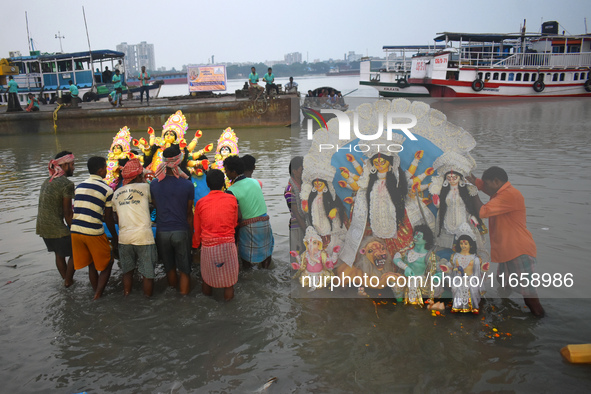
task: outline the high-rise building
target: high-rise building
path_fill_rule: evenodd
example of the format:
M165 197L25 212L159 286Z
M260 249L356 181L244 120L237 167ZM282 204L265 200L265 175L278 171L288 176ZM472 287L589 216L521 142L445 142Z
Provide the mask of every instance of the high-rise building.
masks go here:
M302 61L302 54L299 52L295 52L293 53L285 54L284 56L284 60L287 65L293 64L296 63L301 63Z
M145 66L148 71L155 71L156 68L153 44L149 44L143 41L140 44L134 45L123 42L116 46L116 50L125 53L125 65L127 71L134 74L140 71L142 66Z
M143 41L139 43L141 44L136 45L136 52L137 66L138 64L137 71L139 72L142 66L145 66L147 70L152 70L150 71L156 70L155 58L154 49L154 44L149 44Z

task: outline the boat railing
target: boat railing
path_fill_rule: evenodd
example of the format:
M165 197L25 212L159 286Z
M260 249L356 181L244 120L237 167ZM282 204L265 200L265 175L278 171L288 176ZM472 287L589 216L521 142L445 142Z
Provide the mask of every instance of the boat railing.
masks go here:
M462 49L461 55L454 59L450 59L450 61L459 62L460 69L463 66L482 66L489 67L493 66L499 62L505 60L512 55L504 52L493 51L495 52L487 51L478 51Z
M561 53L557 54L553 53L519 53L511 56L494 64L493 67L507 67L511 66L526 67L547 67L554 68L577 67L588 67L591 63L591 53Z

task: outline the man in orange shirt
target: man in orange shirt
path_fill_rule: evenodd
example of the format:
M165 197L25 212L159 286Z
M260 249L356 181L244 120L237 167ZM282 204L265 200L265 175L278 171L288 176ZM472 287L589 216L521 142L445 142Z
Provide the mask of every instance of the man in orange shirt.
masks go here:
M212 295L212 288L224 288L224 299L229 302L234 296L234 286L237 282L239 268L238 255L235 240L235 229L238 225L238 204L235 196L223 192L222 189L225 184L225 178L223 172L217 169L211 169L207 172L206 179L207 185L210 189L209 193L197 202L194 215L194 230L192 244L195 249L201 245L201 256L202 292L206 295Z
M480 217L489 219L491 251L491 258L493 262L499 263L498 273L504 273L507 282L509 275L515 276L520 279L523 272L530 281L536 262L536 245L526 225L526 209L523 196L518 190L514 188L508 180L508 175L502 168L493 166L486 170L482 175L482 179L478 179L471 175L467 179L491 197L488 203L483 204L478 196L475 197L476 207L479 211ZM515 288L523 295L525 303L536 317L544 317L544 310L540 303L535 287L530 284L526 287Z

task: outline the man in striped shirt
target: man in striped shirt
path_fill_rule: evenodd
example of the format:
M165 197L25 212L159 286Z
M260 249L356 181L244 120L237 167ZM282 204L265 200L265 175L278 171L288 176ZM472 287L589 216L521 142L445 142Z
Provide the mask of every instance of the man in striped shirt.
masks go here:
M103 228L103 217L112 236L112 243L115 254L118 246L118 238L113 218L112 205L113 191L103 180L107 173L107 166L106 159L102 157L90 157L87 164L90 177L75 188L73 219L71 229L72 247L74 262L74 268L78 270L89 266L89 279L95 293L94 300L100 298L110 277L113 262L110 245Z

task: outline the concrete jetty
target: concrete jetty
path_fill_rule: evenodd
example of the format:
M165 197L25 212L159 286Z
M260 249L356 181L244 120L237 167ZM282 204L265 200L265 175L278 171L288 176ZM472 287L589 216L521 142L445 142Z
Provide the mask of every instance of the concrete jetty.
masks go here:
M58 104L41 104L39 112L5 112L6 106L0 107L0 135L31 133L74 133L111 131L127 126L135 130L146 129L151 126L155 128L165 123L169 116L178 110L182 111L191 127L204 129L234 127L246 128L253 127L271 127L288 126L299 122L299 97L292 95L285 95L270 99L265 102L255 102L247 98L237 98L234 94L209 98L151 99L149 107L144 100L143 106L137 99L123 101L123 107L115 108L108 102L81 102L78 109L63 106L56 111Z

